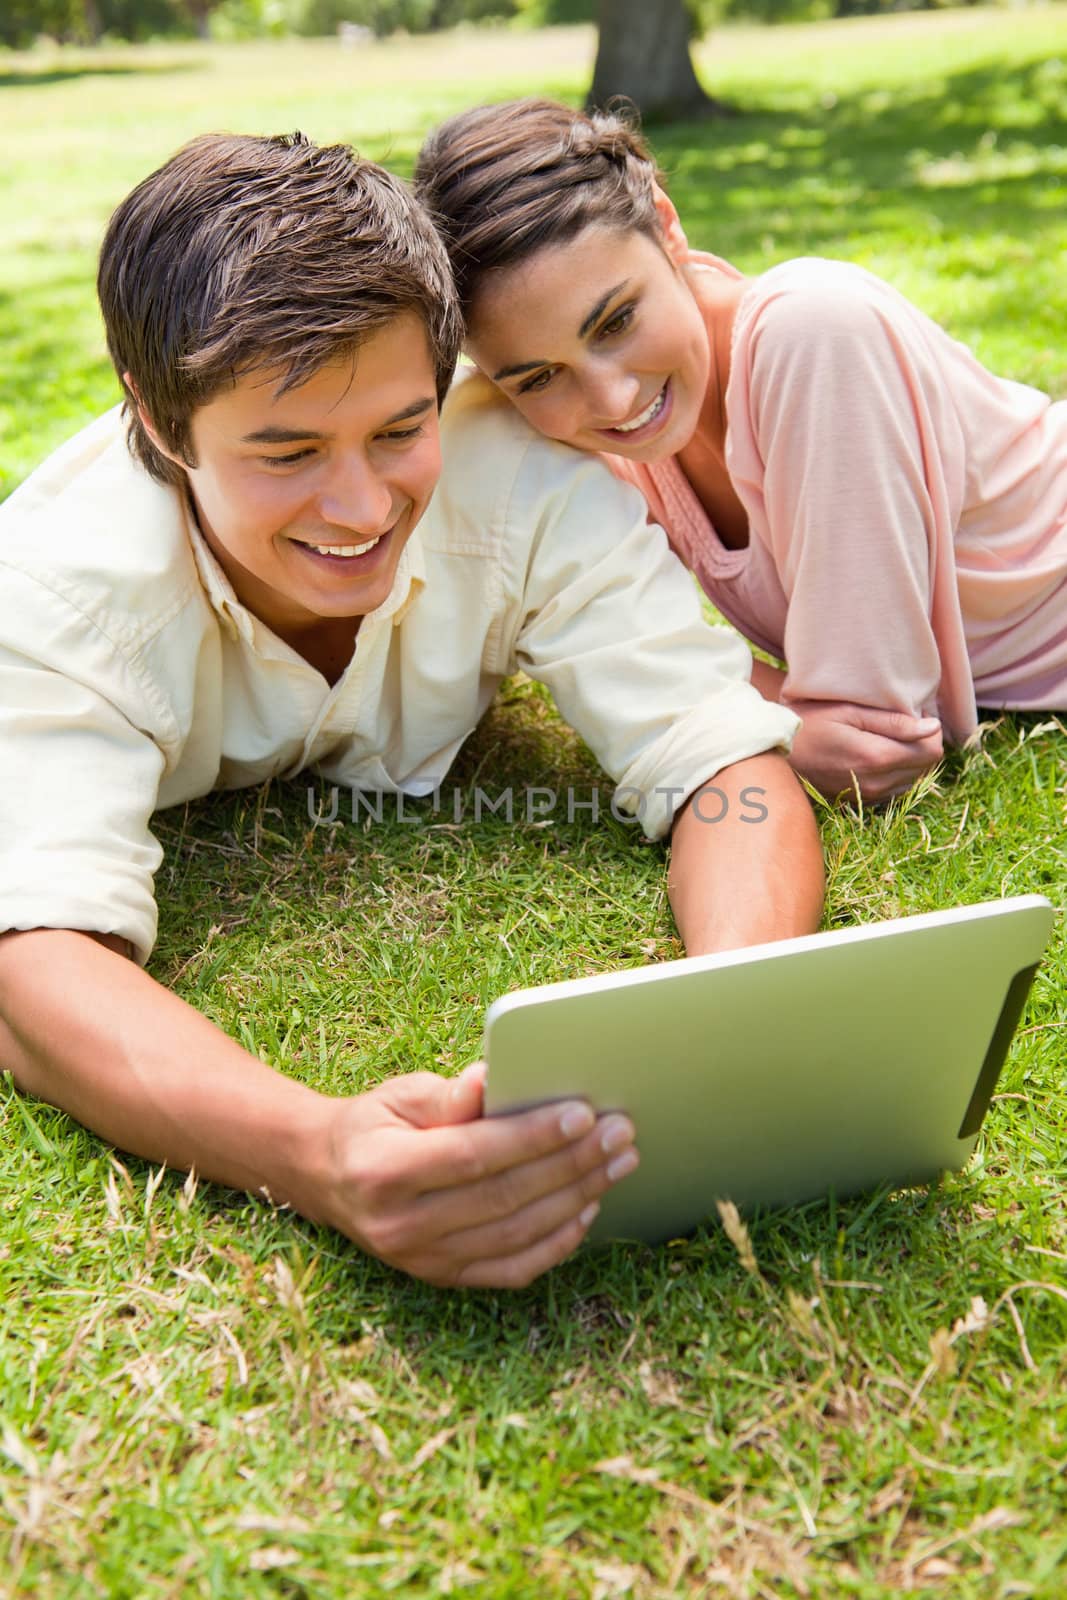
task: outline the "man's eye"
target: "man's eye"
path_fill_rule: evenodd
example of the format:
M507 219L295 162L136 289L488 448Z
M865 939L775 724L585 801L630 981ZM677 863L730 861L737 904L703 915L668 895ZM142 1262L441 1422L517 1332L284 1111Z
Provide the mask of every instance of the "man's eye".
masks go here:
M267 467L276 468L295 465L311 456L314 452L309 448L305 448L280 456L270 456L262 458Z
M425 431L424 424L418 424L413 427L401 430L393 430L380 436L386 442L395 441L400 442L414 439L420 437Z
M554 374L552 369L546 369L526 379L519 387L518 393L522 395L537 392L547 387Z

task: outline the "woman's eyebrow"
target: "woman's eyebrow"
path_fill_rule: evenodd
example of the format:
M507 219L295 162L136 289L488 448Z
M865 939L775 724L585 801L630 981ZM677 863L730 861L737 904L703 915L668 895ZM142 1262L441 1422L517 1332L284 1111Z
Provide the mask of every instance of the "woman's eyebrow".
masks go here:
M584 338L596 324L611 301L628 286L630 280L626 279L611 287L597 302L580 325L578 332L579 338ZM499 382L505 378L520 375L550 364L544 360L535 360L504 367L492 375L492 381Z
M545 360L537 360L513 365L501 369L493 374L492 381L498 382L505 378L520 375L535 370L548 364Z
M627 287L629 280L623 280L608 290L592 309L582 323L579 329L579 337L584 337L592 329L614 297Z

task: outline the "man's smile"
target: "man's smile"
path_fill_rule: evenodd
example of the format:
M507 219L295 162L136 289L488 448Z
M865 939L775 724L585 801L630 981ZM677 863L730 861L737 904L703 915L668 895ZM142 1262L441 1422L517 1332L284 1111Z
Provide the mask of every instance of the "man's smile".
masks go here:
M375 550L388 541L395 527L391 528L367 541L356 544L327 544L292 538L291 543L318 563L327 563L334 567L342 566L359 570L365 565L372 566L375 562L369 559Z

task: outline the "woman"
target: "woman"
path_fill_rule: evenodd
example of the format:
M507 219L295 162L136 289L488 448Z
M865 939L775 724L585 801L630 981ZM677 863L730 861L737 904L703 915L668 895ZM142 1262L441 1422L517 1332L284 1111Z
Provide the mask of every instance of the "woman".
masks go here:
M873 801L903 789L976 730L978 706L1026 709L1067 707L1067 404L996 376L885 283L847 263L801 258L748 278L717 257L692 251L640 136L618 116L588 116L545 100L475 108L442 124L419 154L415 185L445 234L463 303L470 356L539 431L583 450L606 452L614 471L634 482L715 605L754 643L786 664L784 671L756 662L756 686L803 715L793 765L829 796L854 788Z

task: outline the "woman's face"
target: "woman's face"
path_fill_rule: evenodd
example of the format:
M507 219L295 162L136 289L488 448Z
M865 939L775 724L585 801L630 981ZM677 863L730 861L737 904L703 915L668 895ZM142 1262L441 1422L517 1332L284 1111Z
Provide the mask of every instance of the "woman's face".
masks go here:
M474 360L540 433L588 451L606 451L646 462L678 453L696 431L708 384L710 363L708 330L683 274L654 239L639 231L623 232L594 223L566 244L545 246L527 261L486 276L469 317L467 348Z

